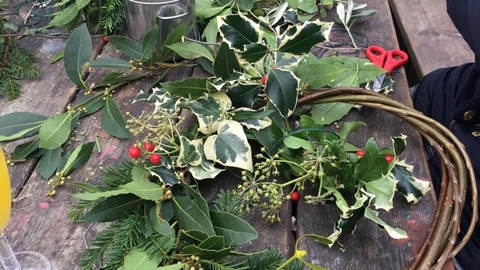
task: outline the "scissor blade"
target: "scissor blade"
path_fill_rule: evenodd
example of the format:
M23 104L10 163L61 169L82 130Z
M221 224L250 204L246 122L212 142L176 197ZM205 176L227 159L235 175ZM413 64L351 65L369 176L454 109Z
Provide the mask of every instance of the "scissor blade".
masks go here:
M384 75L377 76L374 81L373 84L373 89L372 89L373 91L378 92L382 89L382 85L386 76L386 74L382 74Z

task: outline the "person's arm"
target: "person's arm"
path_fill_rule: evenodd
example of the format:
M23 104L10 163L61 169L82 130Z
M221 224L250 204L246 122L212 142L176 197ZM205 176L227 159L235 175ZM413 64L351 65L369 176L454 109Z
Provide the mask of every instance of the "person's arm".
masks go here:
M470 47L475 54L476 58L480 58L480 0L447 0L447 11L452 21L456 27Z

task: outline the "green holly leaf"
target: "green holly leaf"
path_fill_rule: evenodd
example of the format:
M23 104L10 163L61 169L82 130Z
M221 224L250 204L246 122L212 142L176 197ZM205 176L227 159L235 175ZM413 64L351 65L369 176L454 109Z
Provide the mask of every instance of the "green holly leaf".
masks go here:
M351 109L355 107L353 104L348 103L336 102L326 103L318 104L314 105L310 112L312 117L317 124L325 125L329 125L341 119L349 113Z
M265 85L265 91L269 100L278 110L283 117L290 116L296 108L298 97L298 93L299 79L291 72L273 68L269 72L267 76L267 81Z
M232 120L224 120L219 123L217 135L212 135L207 138L204 145L204 149L207 159L214 161L226 166L234 167L252 171L253 167L252 153L251 148L243 129L240 123Z
M363 157L359 159L354 169L354 178L355 178L361 181L367 182L375 180L382 178L383 175L387 174L388 168L388 164L383 155L381 155L378 146L374 140L371 137L367 142L365 149L365 153Z

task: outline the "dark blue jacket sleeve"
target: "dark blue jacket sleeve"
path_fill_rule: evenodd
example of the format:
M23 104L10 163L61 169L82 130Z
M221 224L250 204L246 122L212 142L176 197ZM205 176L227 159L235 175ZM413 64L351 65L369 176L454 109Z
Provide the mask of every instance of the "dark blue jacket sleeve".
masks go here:
M477 60L480 58L480 0L447 0L447 11L452 21L456 27L470 47L475 54ZM476 65L480 64L478 60Z

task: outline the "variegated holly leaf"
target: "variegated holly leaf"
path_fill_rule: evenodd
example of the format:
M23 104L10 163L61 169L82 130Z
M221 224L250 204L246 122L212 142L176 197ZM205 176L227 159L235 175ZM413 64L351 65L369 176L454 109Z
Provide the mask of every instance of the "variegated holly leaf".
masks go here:
M180 97L193 98L191 99L197 98L209 92L207 88L207 84L208 78L200 78L190 77L192 78L187 78L181 81L174 81L164 82L160 85L173 97Z
M394 155L395 157L399 157L404 151L406 149L407 141L406 143L407 136L402 134L402 136L397 136L391 137L391 139L393 143Z
M147 101L155 104L155 109L153 113L154 113L158 112L161 108L161 110L168 110L173 111L177 109L176 107L178 99L176 99L172 98L170 94L163 88L154 87L153 89L152 87L152 93L148 93L143 91L144 90L140 90L139 94L136 96L134 102L141 101Z
M244 46L250 44L255 43L259 43L261 39L259 28L259 24L256 23L243 15L239 14L234 14L232 15L222 16L218 17L218 25L220 34L223 39L229 46L242 51L244 50Z
M397 161L392 171L392 173L397 181L397 190L403 195L404 195L408 202L418 203L418 202L430 189L430 182L421 180L415 177L413 173L413 166L407 164L403 161Z
M224 120L219 125L217 135L213 135L207 138L204 145L205 154L208 159L226 166L238 168L253 171L252 151L241 124L232 120Z
M389 236L395 239L403 239L408 238L407 233L403 230L402 229L393 227L389 225L385 222L379 218L378 214L380 214L376 211L370 208L366 208L364 213L364 217L376 223L389 234Z
M283 117L289 117L295 109L297 104L299 83L300 79L297 78L291 71L287 71L273 68L269 72L267 76L267 80L265 86L265 91L269 100L278 110Z
M259 130L267 127L271 125L272 120L268 117L273 111L259 111L247 108L238 108L233 111L232 119L240 123L244 126L249 129Z
M177 161L177 166L182 167L182 168L190 164L194 166L200 165L201 161L201 150L199 150L203 148L203 140L199 139L191 141L187 138L181 135L180 140L180 150L179 155Z
M268 52L268 48L266 45L258 43L252 43L254 44L249 44L244 46L245 50L240 53L241 58L246 61L252 63L259 61L266 56Z
M385 70L379 68L367 59L362 59L355 57L341 57L335 56L318 58L312 54L309 55L302 58L302 59L294 69L294 72L296 76L302 79L301 84L307 84L309 89L316 89L327 86L332 87L347 86L358 87L362 84L373 80L378 76L384 74Z
M259 92L260 92L261 88L259 84L243 84L239 83L234 85L228 89L227 95L231 98L233 106L237 108L242 107L251 107L258 96Z
M389 176L383 176L377 180L362 183L365 185L366 191L370 194L373 199L373 205L378 209L383 209L387 211L393 208L393 198L395 193L396 187L396 183L395 179L394 179Z
M300 24L290 26L282 36L280 45L278 49L279 51L293 54L298 55L306 54L310 52L311 48L316 44L327 40L331 30L333 23L321 22L319 19L314 21L310 21Z
M223 41L218 49L217 56L214 61L214 68L215 76L222 78L224 80L228 80L233 74L235 70L240 71L241 69L239 63L237 59L234 51Z

